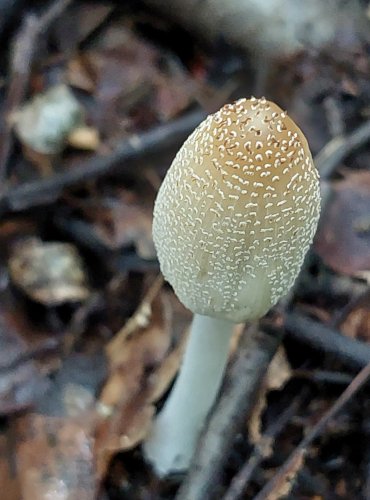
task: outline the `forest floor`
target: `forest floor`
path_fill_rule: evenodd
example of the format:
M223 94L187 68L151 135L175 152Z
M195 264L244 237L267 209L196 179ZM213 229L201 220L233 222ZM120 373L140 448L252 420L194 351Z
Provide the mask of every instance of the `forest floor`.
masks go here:
M6 500L174 499L185 474L159 480L142 457L141 444L149 431L156 409L162 405L180 364L191 315L162 280L151 235L153 203L162 179L180 145L205 116L237 98L264 95L286 109L306 135L321 177L323 204L318 233L292 293L258 324L260 331L281 340L251 414L241 416L242 426L214 452L224 473L211 478L201 474L184 480L199 482L199 491L210 491L199 498L252 499L265 487L260 498L321 499L370 499L370 427L369 384L355 377L370 361L370 58L369 44L353 31L336 51L333 44L316 51L307 48L257 64L254 57L222 38L206 43L171 19L138 2L59 1L51 2L0 2L1 73L0 78L0 358L0 497ZM238 340L248 334L248 327L237 330L230 365L236 365ZM336 404L338 412L326 422L325 415ZM369 15L365 2L361 3L364 19Z

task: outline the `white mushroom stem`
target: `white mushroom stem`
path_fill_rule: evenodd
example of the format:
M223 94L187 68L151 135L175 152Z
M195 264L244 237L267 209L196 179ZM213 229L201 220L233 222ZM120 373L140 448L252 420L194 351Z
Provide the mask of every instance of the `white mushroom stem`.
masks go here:
M228 359L230 340L233 330L234 323L227 320L213 318L196 314L193 320L189 339L180 373L170 394L162 410L156 419L151 433L144 445L145 455L152 464L158 475L163 476L171 472L179 471L187 469L191 461L199 435L218 392Z

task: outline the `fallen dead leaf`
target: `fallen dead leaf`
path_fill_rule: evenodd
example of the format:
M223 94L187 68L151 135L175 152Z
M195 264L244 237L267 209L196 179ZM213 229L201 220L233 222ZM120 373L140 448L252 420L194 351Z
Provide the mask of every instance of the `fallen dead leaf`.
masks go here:
M103 225L98 224L95 228L97 236L105 243L108 248L114 249L123 248L134 244L138 255L145 259L154 259L156 254L152 238L152 215L151 211L137 204L128 205L121 202L111 212L111 217L109 224Z
M18 309L14 310L14 303L8 303L3 295L0 309L0 368L1 372L0 383L0 415L7 415L28 408L44 395L49 386L48 379L41 374L42 367L46 368L50 361L46 354L56 349L59 341L46 333L34 327ZM38 353L44 353L44 358L41 367L34 359L38 357Z
M16 465L15 450L13 449L14 439L12 435L12 431L8 428L8 432L0 434L0 482L2 491L6 493L6 500L18 500L21 498L21 494L19 482L17 474Z
M269 391L281 389L292 376L292 370L287 359L284 348L281 346L273 358L265 377L264 383L260 391L259 395L248 423L249 437L251 443L256 444L260 442L262 437L261 426L262 428L261 421L262 415L267 406L267 395Z
M132 28L121 21L110 24L97 45L82 53L70 65L68 73L70 83L93 93L97 108L94 112L95 125L104 137L108 138L112 144L126 134L145 129L161 121L170 119L187 108L194 99L195 82L176 58L165 52L138 35Z
M148 401L155 402L159 400L165 393L174 379L179 369L185 350L187 342L189 330L186 330L178 343L173 350L169 353L160 366L153 375L151 379L151 392L148 397Z
M266 375L266 383L268 390L279 390L291 379L292 375L292 370L290 365L286 356L285 349L281 346L273 358Z
M356 338L363 341L370 343L370 291L361 297L360 300L356 301L355 307L352 308L344 320L339 325L341 331L346 335L352 338Z
M137 196L130 192L121 190L118 197L103 201L97 211L96 209L88 214L93 220L93 230L102 243L108 248L114 250L134 245L139 256L145 259L155 259L156 253L152 237L152 205L142 201Z
M163 285L164 280L162 276L158 275L143 298L137 310L121 329L107 345L105 350L110 361L111 369L112 371L115 365L115 359L119 364L121 361L121 352L124 347L128 337L136 332L140 329L148 326L151 320L152 308L152 303L159 293Z
M147 303L151 306L151 313L147 324L135 321L131 323L130 333L121 332L121 338L113 344L115 349L108 348L107 352L110 363L111 372L102 390L97 407L98 412L101 416L101 421L97 428L95 450L100 478L105 471L110 459L115 452L130 449L143 439L149 430L155 409L150 400L152 392L150 372L160 365L169 350L171 343L171 313L166 295L160 293Z
M157 281L148 292L136 313L107 348L108 358L111 364L111 373L101 393L97 407L101 420L96 433L96 452L99 478L105 473L107 465L115 452L131 449L143 440L149 432L155 412L154 402L158 400L169 387L179 368L186 341L186 333L180 335L176 344L171 349L173 334L172 309L171 294L167 294L164 290L159 291L158 285L162 283Z
M95 497L97 485L96 476L93 465L93 440L89 434L89 426L86 419L58 418L35 414L29 414L19 419L17 427L18 431L17 440L17 457L19 477L22 495L22 500L90 500Z
M81 301L86 299L90 294L87 284L87 280L82 261L75 247L71 244L52 242L43 242L36 238L28 238L18 242L13 249L8 264L11 280L29 296L36 301L48 305L55 305L70 301Z
M325 217L321 220L315 242L315 248L325 263L337 272L354 276L361 276L362 273L370 270L370 172L365 171L348 174L344 180L333 184L333 196L326 213Z

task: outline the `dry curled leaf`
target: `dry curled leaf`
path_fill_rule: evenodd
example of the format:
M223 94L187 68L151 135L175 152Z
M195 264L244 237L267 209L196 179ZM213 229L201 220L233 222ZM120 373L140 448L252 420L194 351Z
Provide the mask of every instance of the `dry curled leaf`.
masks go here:
M285 349L281 346L273 358L266 375L266 383L268 390L279 390L291 379L292 375L292 370L286 356Z
M10 276L14 284L23 290L32 299L45 305L55 305L70 301L81 301L86 299L90 294L87 284L87 278L83 266L82 260L74 246L70 244L53 242L43 242L35 238L28 238L17 243L13 250L8 263Z
M160 364L166 356L171 344L171 312L169 308L169 303L164 294L158 291L158 283L154 283L154 290L160 295L147 299L144 309L148 311L143 322L137 319L141 317L143 308L139 307L138 312L129 323L129 327L119 333L119 339L114 339L107 349L111 372L101 392L97 409L102 419L96 431L96 453L99 475L103 474L111 457L115 452L130 449L143 439L149 430L155 409L151 402L152 393L150 371Z
M110 362L111 372L102 391L97 408L101 418L96 434L96 453L99 477L104 473L111 457L115 452L131 449L144 439L150 430L155 411L153 403L162 396L173 380L179 368L186 342L186 332L183 327L184 315L181 310L174 325L172 311L173 305L172 294L159 289L164 281L159 277L148 291L137 311L107 347L107 355ZM172 337L178 338L172 347ZM181 329L182 333L178 334L177 329Z
M152 376L152 380L151 393L147 399L151 402L156 402L164 395L177 373L181 364L187 341L189 331L187 329L183 334L180 340L173 350L169 353L162 363Z

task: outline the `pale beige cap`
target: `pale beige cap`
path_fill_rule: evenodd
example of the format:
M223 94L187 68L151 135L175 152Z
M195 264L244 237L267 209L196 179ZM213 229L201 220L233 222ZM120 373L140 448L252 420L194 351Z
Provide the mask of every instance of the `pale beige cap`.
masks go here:
M264 99L239 99L206 118L183 144L166 175L157 197L154 210L153 235L162 272L184 305L195 313L227 319L237 322L259 318L290 289L299 271L316 229L320 210L319 175L313 163L306 139L295 123L275 104Z

